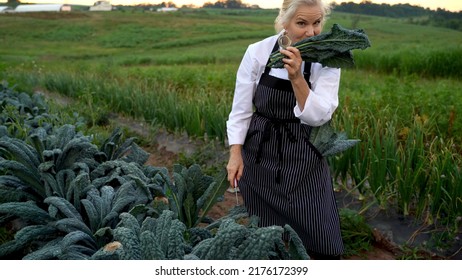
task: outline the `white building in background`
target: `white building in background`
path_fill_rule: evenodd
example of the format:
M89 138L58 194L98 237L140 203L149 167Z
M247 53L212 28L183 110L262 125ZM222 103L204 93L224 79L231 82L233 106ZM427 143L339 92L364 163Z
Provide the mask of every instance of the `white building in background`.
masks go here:
M163 8L159 8L158 7L157 12L173 12L178 10L177 8L173 7L161 7Z
M61 9L61 11L66 12L70 12L72 8L71 9L71 5L63 5Z
M2 13L11 12L12 10L10 7L6 6L0 6L0 13Z
M95 4L88 9L91 11L110 11L112 10L112 6L109 1L98 1L94 3Z
M71 11L71 7L70 5L60 4L21 4L23 5L18 5L14 10L14 12L54 12Z
M174 12L178 10L176 7L169 7L169 6L168 2L165 7L158 8L157 11L158 12Z

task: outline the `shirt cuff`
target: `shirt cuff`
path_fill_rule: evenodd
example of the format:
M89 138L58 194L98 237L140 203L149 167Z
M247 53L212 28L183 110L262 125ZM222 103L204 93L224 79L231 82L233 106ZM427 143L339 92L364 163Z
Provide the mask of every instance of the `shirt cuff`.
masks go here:
M300 122L307 124L311 126L320 126L330 120L333 112L331 108L327 108L326 105L327 105L324 99L316 94L311 90L310 91L309 95L305 103L304 110L300 110L298 103L294 108L294 115L302 121Z

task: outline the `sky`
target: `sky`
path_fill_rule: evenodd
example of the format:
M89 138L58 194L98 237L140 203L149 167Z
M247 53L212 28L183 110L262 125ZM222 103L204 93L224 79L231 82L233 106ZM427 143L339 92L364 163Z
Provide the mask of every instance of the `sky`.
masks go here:
M462 11L462 0L424 0L379 0L371 2L376 3L384 3L392 5L402 3L406 3L432 9L443 8L447 10L455 12ZM207 2L214 3L218 0L136 0L132 1L126 0L112 0L110 4L117 5L133 5L145 3L149 3L156 4L170 1L174 3L179 7L191 4L199 7ZM97 0L24 0L21 2L38 3L52 3L75 4L91 6ZM241 0L241 2L251 5L257 4L262 8L279 8L283 0ZM346 2L352 2L359 3L362 1L344 0L342 1L332 1L337 3Z

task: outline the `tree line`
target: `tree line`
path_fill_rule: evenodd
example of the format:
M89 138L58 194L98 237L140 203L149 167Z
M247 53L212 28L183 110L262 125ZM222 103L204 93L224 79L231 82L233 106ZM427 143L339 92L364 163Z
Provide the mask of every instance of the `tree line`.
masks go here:
M214 3L208 2L207 2L203 4L203 8L219 8L238 9L245 9L253 7L253 8L257 8L259 7L254 5L252 6L251 6L239 0L220 0Z
M257 5L251 5L244 3L240 0L220 0L213 3L211 2L207 2L203 4L202 8L211 8L232 9L242 9L255 8L259 8L259 6ZM165 6L173 7L177 7L175 3L173 2L163 2L158 5L160 7L167 7Z
M397 4L393 5L387 4L377 4L370 1L362 1L361 3L343 2L339 4L335 4L334 7L335 11L357 14L379 16L397 18L405 18L411 23L425 25L430 25L454 29L462 31L462 11L454 12L439 8L435 10L418 6L414 6L409 4Z

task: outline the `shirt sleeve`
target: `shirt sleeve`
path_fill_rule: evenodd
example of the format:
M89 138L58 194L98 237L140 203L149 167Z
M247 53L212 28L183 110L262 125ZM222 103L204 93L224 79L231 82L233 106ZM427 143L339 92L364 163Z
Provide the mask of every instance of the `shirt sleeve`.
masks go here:
M311 75L310 79L312 87L302 112L297 104L294 108L294 115L302 121L302 122L311 126L320 126L327 122L331 119L334 112L338 106L338 95L340 80L340 69L336 68L322 67L322 64L312 64Z
M249 46L246 51L237 72L232 108L227 123L227 133L229 145L238 144L243 144L248 130L253 112L253 105L252 100L256 88L258 63L252 54L253 50L252 46Z

